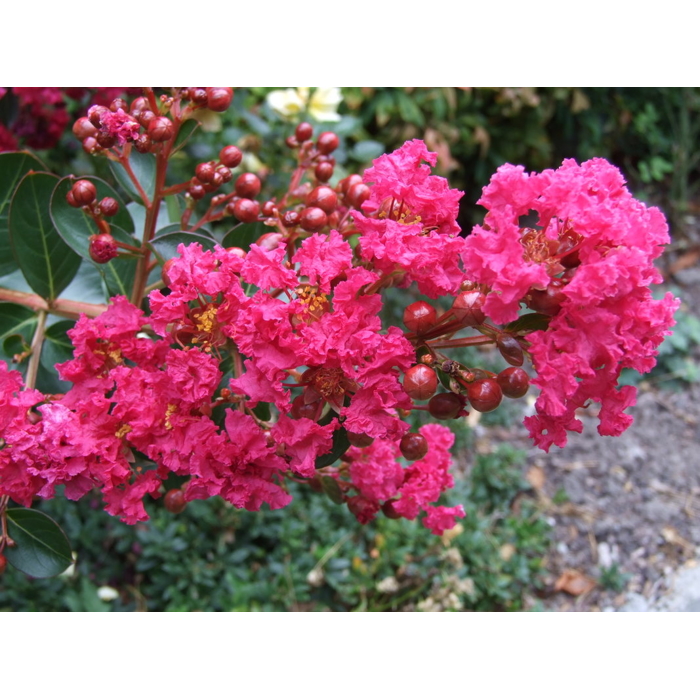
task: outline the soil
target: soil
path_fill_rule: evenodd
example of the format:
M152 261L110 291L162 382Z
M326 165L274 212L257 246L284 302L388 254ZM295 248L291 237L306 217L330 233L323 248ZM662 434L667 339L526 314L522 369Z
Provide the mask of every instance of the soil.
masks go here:
M546 562L549 575L538 607L561 611L638 610L694 610L700 602L700 568L688 576L684 572L695 567L700 558L700 384L687 384L679 391L669 390L662 384L643 382L639 388L637 404L628 411L634 418L634 424L619 438L602 437L597 433L595 412L589 409L579 415L585 426L582 434L571 434L565 449L553 447L548 455L533 446L520 422L514 429L476 427L486 443L504 439L527 450L527 477L552 525L554 544ZM700 268L687 256L672 280L687 312L700 311ZM689 252L686 247L665 260L666 271ZM693 359L700 362L700 348L694 348ZM677 588L692 586L691 591L673 590Z

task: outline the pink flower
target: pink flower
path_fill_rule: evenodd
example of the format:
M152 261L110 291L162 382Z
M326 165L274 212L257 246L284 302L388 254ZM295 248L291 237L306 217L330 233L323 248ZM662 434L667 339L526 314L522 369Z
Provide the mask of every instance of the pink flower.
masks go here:
M116 138L121 147L128 141L134 141L138 139L140 134L140 125L136 119L120 108L115 112L108 110L103 111L100 115L100 121L101 131Z

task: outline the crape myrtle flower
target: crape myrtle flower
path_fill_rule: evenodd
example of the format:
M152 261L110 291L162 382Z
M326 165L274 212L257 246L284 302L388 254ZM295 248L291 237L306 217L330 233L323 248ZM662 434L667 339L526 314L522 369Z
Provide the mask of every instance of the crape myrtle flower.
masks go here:
M667 223L658 208L649 208L631 196L618 169L602 159L593 159L580 165L569 159L558 169L528 175L522 166L505 165L499 168L478 202L489 210L483 226L476 226L466 241L462 259L468 278L490 290L482 310L499 324L516 320L522 303L551 317L547 329L528 334L529 350L537 375L533 383L541 388L534 415L524 420L536 444L547 451L552 444L565 446L568 431L582 432L582 422L575 417L575 410L593 401L601 403L599 434L620 435L633 421L623 410L635 403L636 389L617 386L621 370L628 367L647 373L654 365L658 347L674 322L672 317L680 302L668 292L661 301L653 298L648 285L663 281L653 263L669 240ZM538 216L536 228L521 228L519 218L533 212Z

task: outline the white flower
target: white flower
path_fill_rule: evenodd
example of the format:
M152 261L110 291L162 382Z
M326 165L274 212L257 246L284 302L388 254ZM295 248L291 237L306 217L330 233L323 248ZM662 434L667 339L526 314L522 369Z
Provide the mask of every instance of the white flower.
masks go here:
M109 586L102 586L97 589L97 595L101 601L108 602L114 600L119 597L119 592L115 589Z
M306 110L318 122L335 122L340 121L341 117L336 111L342 99L341 89L336 87L328 88L316 88L312 95L310 88L305 87L271 91L266 98L269 105L282 116L289 119L295 118Z

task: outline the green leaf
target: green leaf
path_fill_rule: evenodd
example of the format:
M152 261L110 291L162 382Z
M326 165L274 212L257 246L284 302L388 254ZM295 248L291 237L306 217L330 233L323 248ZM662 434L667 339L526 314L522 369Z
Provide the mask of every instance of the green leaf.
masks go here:
M80 257L64 242L51 221L50 206L51 197L58 178L48 173L30 173L25 176L17 187L10 206L9 227L10 238L16 259L28 283L34 291L45 299L54 300L74 277L80 265Z
M91 260L89 253L89 236L100 232L99 228L92 217L86 214L82 208L71 207L66 200L66 196L76 180L70 176L60 180L56 186L51 198L51 218L59 234L68 245L84 259ZM126 206L114 189L107 183L99 178L90 176L82 178L90 181L96 186L98 201L107 196L113 198L119 203L119 210L116 215L107 219L110 227L115 226L129 233L134 232L134 223Z
M323 490L330 500L339 505L344 502L343 494L336 480L329 476L322 476L320 480Z
M17 546L5 548L4 553L9 563L24 573L35 578L45 578L55 576L65 571L73 563L70 544L60 527L48 516L38 511L26 508L8 508L6 512L8 525L8 533Z
M134 176L141 186L147 197L152 200L155 190L156 160L154 155L150 154L142 154L132 149L129 159L129 163ZM110 167L119 184L136 199L140 202L144 203L137 188L125 169L120 163L110 161Z
M251 244L255 242L264 234L273 231L261 222L254 223L240 224L229 231L225 236L222 242L222 246L226 248L233 247L239 247L248 252Z
M178 256L177 248L180 243L187 245L194 243L198 243L202 246L204 250L212 250L217 243L214 239L194 233L178 231L164 234L153 239L149 245L156 253L161 260L165 261Z
M0 277L4 276L19 268L13 256L9 236L8 218L10 202L17 186L23 177L31 170L44 170L43 164L28 152L9 152L0 154Z
M171 153L175 153L182 148L188 141L194 132L200 125L196 119L189 119L181 125L172 150Z
M23 363L19 366L13 363L13 356L26 352L29 348L37 325L37 318L34 312L26 307L11 303L0 303L0 340L1 346L0 359L6 362L11 369L18 369L22 371L27 366Z
M109 261L108 263L95 265L102 276L110 296L121 295L129 297L133 287L137 263L137 257L122 257L120 256ZM139 243L134 238L114 225L111 230L112 236L119 241L133 246L138 247Z
M36 388L45 393L65 393L70 387L70 383L59 380L55 365L72 359L74 348L66 332L75 325L75 321L66 320L54 324L46 329L40 360L41 367L45 370L44 375L39 377Z
M326 454L317 457L315 463L316 469L331 465L344 454L350 447L346 429L341 426L334 431L331 451Z
M269 421L271 417L270 404L265 402L261 402L253 409L253 413L261 420L264 421Z
M506 325L504 330L509 333L514 333L522 335L538 330L546 330L552 317L538 313L529 313L522 316L516 320Z

